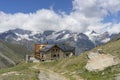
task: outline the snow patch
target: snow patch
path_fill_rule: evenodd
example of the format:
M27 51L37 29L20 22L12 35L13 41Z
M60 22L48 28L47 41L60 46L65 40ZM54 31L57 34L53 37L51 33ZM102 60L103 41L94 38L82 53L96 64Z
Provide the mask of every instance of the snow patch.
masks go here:
M111 38L107 38L101 41L101 42L105 43L111 40L109 39Z
M60 39L65 39L69 38L70 34L67 34L63 36L64 37Z
M56 33L53 32L52 35L47 36L46 40L47 39L54 39L55 40L61 33L56 34Z
M29 35L25 34L23 35L16 33L15 34L19 37L17 39L18 41L24 39L31 40L33 40L29 38Z

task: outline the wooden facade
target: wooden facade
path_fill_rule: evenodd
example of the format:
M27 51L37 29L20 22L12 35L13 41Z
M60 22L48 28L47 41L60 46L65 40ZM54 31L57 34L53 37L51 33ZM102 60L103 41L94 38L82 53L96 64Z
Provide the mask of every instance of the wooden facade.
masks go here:
M35 58L36 58L42 61L47 60L61 59L64 58L69 57L73 55L75 55L75 48L73 47L62 45L52 45L40 44L36 44L35 47L35 55L34 53Z

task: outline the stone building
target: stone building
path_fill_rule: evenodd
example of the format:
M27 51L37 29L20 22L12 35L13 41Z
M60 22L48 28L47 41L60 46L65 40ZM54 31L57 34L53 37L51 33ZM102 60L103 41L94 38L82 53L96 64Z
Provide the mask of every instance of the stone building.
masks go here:
M67 45L62 44L56 45L58 44L35 44L35 49L34 56L37 60L38 59L42 61L49 60L60 59L73 56L74 54L75 56L75 48Z

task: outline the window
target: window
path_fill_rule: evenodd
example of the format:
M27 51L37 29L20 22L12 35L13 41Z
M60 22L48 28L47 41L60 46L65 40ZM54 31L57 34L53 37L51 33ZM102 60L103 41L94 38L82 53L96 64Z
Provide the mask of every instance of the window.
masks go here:
M59 57L59 54L56 56Z
M53 48L53 51L58 51L58 48Z
M56 57L56 55L53 55L53 57Z
M53 57L59 57L59 54L54 54Z

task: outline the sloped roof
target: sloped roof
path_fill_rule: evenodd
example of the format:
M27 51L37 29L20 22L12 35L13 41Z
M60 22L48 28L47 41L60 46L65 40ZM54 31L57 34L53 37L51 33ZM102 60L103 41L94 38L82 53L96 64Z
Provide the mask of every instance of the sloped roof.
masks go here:
M40 51L47 52L49 50L53 47L55 46L52 44L50 45L46 45L44 49Z
M71 52L76 48L74 47L73 47L61 44L57 45L58 44L50 44L46 45L46 47L42 50L40 51L43 52L47 52L48 51L55 46L56 46L62 50L62 51L67 52Z
M74 47L73 47L65 45L57 45L61 50L66 52L68 51L72 51L76 48Z

